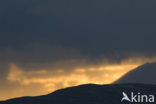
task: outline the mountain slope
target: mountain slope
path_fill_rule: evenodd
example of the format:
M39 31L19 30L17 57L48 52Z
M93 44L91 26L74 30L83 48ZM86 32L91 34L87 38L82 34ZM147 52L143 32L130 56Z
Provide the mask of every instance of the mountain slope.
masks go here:
M123 92L124 92L129 95L132 91L135 94L139 94L137 93L148 95L156 95L156 78L155 74L156 70L156 63L147 63L131 71L124 76L113 84L107 85L101 85L91 84L83 85L72 87L67 88L59 90L56 91L47 95L32 97L24 97L12 99L6 101L0 102L0 104L118 104L123 103L121 100L123 96ZM135 83L146 83L144 84L133 84ZM123 83L130 83L128 84L121 84ZM145 104L145 101L144 103L141 104ZM130 102L125 102L128 103Z
M114 83L141 83L152 84L156 84L156 63L147 63L129 72L121 78Z
M122 92L129 94L132 92L136 93L137 94L139 92L145 94L151 94L156 95L156 85L135 84L123 84L105 85L101 85L87 84L89 85L84 85L58 90L50 94L42 96L34 97L27 97L11 99L3 102L0 102L0 104L120 104L121 102L121 98L123 97ZM127 101L126 103L128 103Z

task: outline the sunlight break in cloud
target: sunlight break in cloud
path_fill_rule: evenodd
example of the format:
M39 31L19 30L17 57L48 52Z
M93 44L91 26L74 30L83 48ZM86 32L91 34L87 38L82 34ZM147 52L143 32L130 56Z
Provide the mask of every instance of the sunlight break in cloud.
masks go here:
M70 67L73 69L68 70L65 68L52 67L47 69L37 69L29 70L23 69L19 66L16 64L10 64L9 73L8 71L7 79L8 83L10 83L20 87L20 89L24 90L28 90L21 93L17 93L19 89L13 86L15 91L17 91L15 95L11 96L13 97L24 96L34 96L43 94L47 94L58 89L67 87L72 86L83 84L91 83L100 84L108 84L112 83L118 79L126 73L135 68L147 62L151 62L155 61L155 58L151 59L143 58L138 58L134 59L129 59L122 61L124 62L116 63L107 63L106 65L106 62L98 64L92 65L77 66L74 64L75 67Z
M93 67L75 68L71 73L67 74L65 74L64 70L56 70L52 71L44 69L43 70L33 71L26 71L21 69L17 66L13 64L11 64L10 69L10 71L7 78L10 81L14 82L19 83L24 86L28 86L32 84L39 84L45 88L45 89L42 90L47 90L47 92L50 92L60 88L72 86L82 84L88 83L107 84L111 83L119 78L131 69L135 68L139 65L137 64L129 64L123 65L125 64L113 65L104 65ZM57 74L57 76L53 76L53 72Z

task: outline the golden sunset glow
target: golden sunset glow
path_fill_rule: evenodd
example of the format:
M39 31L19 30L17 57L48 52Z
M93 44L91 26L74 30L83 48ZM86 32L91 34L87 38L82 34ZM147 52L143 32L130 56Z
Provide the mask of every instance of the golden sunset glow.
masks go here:
M28 102L32 103L36 102L41 103L49 103L53 102L53 98L45 95L53 95L52 93L58 90L64 91L69 87L79 88L79 84L81 93L81 86L91 86L87 92L96 96L92 96L97 98L97 93L100 91L105 91L105 84L108 84L108 86L122 86L126 89L134 85L138 86L137 84L156 84L156 75L155 77L156 69L156 31L155 29L156 1L146 0L141 1L125 0L78 0L0 0L0 77L0 104L7 101L11 102L12 99L24 97L23 103ZM81 102L73 97L68 100L67 97L57 97L60 95L56 93L56 100L54 97L54 102L58 102L60 98L70 102ZM105 101L105 97L106 93L103 94L104 98L102 101L101 98L90 100L90 96L83 97L82 102L84 100L95 103ZM92 84L95 84L95 91L88 91L92 90ZM104 86L99 89L98 85ZM32 100L26 98L30 96ZM109 90L113 89L111 87L107 89ZM42 95L46 96L42 99ZM112 100L113 104L116 100ZM19 101L12 101L16 103ZM72 96L77 94L73 93Z
M75 68L71 73L67 74L65 74L64 70L50 71L45 70L41 70L34 72L28 72L20 70L18 67L12 64L10 70L10 72L7 79L10 81L12 81L20 83L22 85L28 85L38 83L38 84L42 84L47 90L47 91L56 90L57 88L57 86L55 86L55 83L62 83L63 86L61 87L66 87L80 84L91 83L103 84L107 84L111 83L120 77L131 69L135 68L139 65L138 64L134 64L128 65L130 64L124 65L109 65L96 67L80 68ZM54 74L55 72L55 76L51 76Z
M58 89L77 85L90 83L101 84L110 84L112 83L131 70L147 62L151 62L155 61L155 59L138 58L134 59L129 59L124 61L120 63L110 63L106 62L98 64L92 65L85 65L79 66L73 65L76 66L71 68L73 69L62 68L58 69L51 67L53 68L43 69L45 68L29 70L23 69L17 65L12 63L10 66L9 71L6 78L7 82L10 87L7 89L9 90L1 91L0 98L1 100L15 97L26 96L33 96L47 94L52 92ZM12 91L11 93L8 91Z
M6 79L8 84L13 85L11 89L15 92L9 93L6 89L3 93L3 90L0 96L0 99L6 99L15 97L26 96L33 96L51 93L52 92L58 89L77 85L90 83L101 84L110 84L112 83L131 70L147 62L151 62L155 61L155 57L154 59L138 58L135 58L137 59L129 59L124 61L120 63L107 63L106 65L106 62L98 64L92 65L85 65L81 67L79 66L72 67L72 70L58 68L58 69L51 68L45 69L39 69L27 70L23 69L17 65L12 63L10 66Z

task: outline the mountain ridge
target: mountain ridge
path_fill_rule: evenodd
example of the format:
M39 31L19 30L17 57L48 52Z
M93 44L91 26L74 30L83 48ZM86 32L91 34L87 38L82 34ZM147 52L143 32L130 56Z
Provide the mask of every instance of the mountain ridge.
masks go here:
M79 104L105 104L103 103L110 104L119 104L121 103L122 93L123 92L129 93L132 92L138 93L139 92L146 94L151 94L156 95L156 85L148 84L109 84L105 85L89 84L84 84L86 85L81 85L57 90L52 93L45 95L34 97L26 97L11 99L1 102L0 103L1 104L40 104Z
M155 75L156 71L156 62L152 62L154 63L146 63L130 71L126 74L116 81L113 83L139 83L152 84L156 84L156 79L155 81L156 77Z
M131 71L124 76L120 79L115 82L116 83L110 84L101 85L97 84L87 84L70 87L57 90L53 92L46 95L37 96L31 97L22 97L11 99L9 99L5 101L0 101L0 104L45 104L90 104L118 104L122 103L121 100L122 96L123 97L122 93L125 92L129 94L132 92L136 93L151 94L156 95L156 83L151 83L149 80L153 79L154 81L155 75L156 63L148 63L144 64ZM128 76L129 80L125 79L128 78L125 76ZM144 79L142 78L146 78L146 80ZM150 83L146 83L146 81L148 82ZM141 104L146 104L144 103L143 103ZM133 79L132 81L130 80Z

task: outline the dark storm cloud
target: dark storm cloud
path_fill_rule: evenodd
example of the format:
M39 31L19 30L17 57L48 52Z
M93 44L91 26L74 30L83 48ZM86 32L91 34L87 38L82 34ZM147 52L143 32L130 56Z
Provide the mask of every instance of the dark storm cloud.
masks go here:
M9 98L17 96L23 96L22 90L29 95L33 95L33 93L38 94L43 91L45 85L53 84L47 89L60 88L58 85L67 84L66 80L71 81L78 81L77 84L82 84L80 79L88 79L87 82L95 82L94 78L101 82L103 79L107 80L112 79L113 75L133 68L145 62L154 60L156 50L155 46L156 42L156 30L155 32L156 24L156 0L0 0L0 85L0 98ZM138 57L144 57L139 61L133 60L136 65L129 66L129 61L128 65L123 63L123 67L120 63L116 66L109 64L110 70L116 68L109 77L101 77L110 73L104 68L101 72L96 68L103 67L110 62L122 62L122 60L129 58L135 58ZM86 68L93 68L91 72ZM31 84L25 86L24 83ZM41 83L44 86L37 85Z
M127 57L138 56L155 56L156 32L155 30L156 26L156 2L147 0L132 0L128 1L122 0L82 0L32 0L1 0L0 3L0 45L1 61L3 61L4 65L11 63L15 63L19 64L28 63L28 64L33 63L46 63L51 62L57 60L61 60L85 58L92 61L101 58L105 57L109 59L117 61ZM38 44L38 45L33 47L34 44Z

